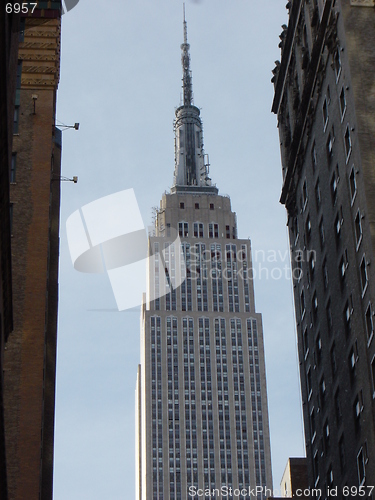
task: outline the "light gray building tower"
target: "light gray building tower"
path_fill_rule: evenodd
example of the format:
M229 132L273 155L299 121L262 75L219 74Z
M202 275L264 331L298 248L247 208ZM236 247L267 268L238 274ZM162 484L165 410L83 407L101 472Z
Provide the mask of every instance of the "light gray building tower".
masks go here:
M186 24L184 19L184 41L182 45L183 85L183 104L176 110L175 129L175 163L174 182L170 193L163 195L156 219L154 233L149 239L149 295L153 300L145 299L141 318L141 359L137 379L137 500L170 500L198 498L198 489L246 488L248 497L248 489L258 487L258 494L250 497L260 499L270 495L272 484L270 446L262 324L261 315L255 312L250 240L237 238L236 215L232 211L229 197L220 195L208 176L208 166L203 148L203 132L199 109L193 105L192 86Z

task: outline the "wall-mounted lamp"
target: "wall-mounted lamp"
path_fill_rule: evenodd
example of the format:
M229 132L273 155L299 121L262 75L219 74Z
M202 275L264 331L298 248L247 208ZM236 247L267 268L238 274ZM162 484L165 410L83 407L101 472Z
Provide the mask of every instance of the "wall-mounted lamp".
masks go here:
M35 116L36 112L36 100L38 99L38 95L34 94L30 97L32 97L33 103L33 113Z
M78 180L78 176L74 176L71 178L66 177L62 176L55 176L57 177L53 177L52 180L58 180L64 182L62 181L72 182L76 184L77 184Z
M73 129L78 131L80 126L80 124L78 123L73 124L75 125L67 125L60 123L61 124L57 125L59 128L62 127L61 130L62 131L69 129Z

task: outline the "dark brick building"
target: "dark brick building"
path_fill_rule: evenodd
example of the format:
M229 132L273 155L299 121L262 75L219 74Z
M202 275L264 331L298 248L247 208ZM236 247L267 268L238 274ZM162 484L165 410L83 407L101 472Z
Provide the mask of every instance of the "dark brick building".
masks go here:
M0 500L8 499L7 491L5 437L4 414L4 382L3 378L4 360L4 351L5 343L12 329L12 294L11 271L11 243L9 197L9 173L11 166L13 130L13 116L16 82L18 39L19 15L6 13L4 8L0 8L0 15Z
M375 284L375 97L374 85L375 65L375 12L373 0L295 0L288 2L289 20L280 36L282 57L274 69L275 94L272 110L278 116L283 174L281 201L287 208L294 281L294 290L308 470L310 487L321 487L323 499L327 496L327 488L338 486L339 498L345 485L368 488L375 485L375 342L374 338Z
M21 19L18 55L13 62L14 67L15 95L12 99L11 124L13 136L13 144L9 154L7 184L10 194L7 201L8 221L8 233L11 237L11 280L13 291L13 332L9 335L4 351L4 413L8 498L12 500L52 500L56 349L58 287L58 271L61 134L55 127L56 92L59 79L60 53L60 25L61 9L60 2L41 2L34 12ZM11 223L9 221L9 200Z

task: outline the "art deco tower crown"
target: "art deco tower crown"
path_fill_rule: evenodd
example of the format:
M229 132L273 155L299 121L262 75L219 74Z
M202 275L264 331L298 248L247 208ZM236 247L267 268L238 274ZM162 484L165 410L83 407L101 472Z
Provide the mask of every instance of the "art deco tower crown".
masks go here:
M217 189L212 186L209 174L207 156L204 152L203 145L203 128L200 116L200 111L193 103L192 76L190 68L190 57L189 50L190 46L187 41L187 26L184 8L184 41L181 45L182 54L183 84L183 104L176 109L175 128L175 167L173 187L173 191L186 191L187 186L202 188L208 188L217 193Z

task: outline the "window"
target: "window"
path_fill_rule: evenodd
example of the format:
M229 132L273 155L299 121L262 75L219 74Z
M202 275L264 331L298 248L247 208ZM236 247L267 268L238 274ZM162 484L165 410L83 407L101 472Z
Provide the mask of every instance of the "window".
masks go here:
M307 388L308 398L310 399L312 392L312 381L311 368L310 366L307 372L307 381L306 379L307 384Z
M352 205L354 200L356 193L357 189L356 188L356 184L355 171L354 167L352 167L349 178L349 186L351 198Z
M337 363L335 351L335 345L334 342L330 351L330 358L332 373L332 374L334 377L337 371Z
M305 357L305 360L309 351L308 342L308 331L307 327L304 328L303 337L303 345Z
M352 309L350 304L348 300L345 305L344 310L343 317L344 315L344 322L347 335L351 330L351 321Z
M17 153L12 153L11 163L10 176L10 181L11 183L15 183L16 181L16 167Z
M199 209L199 203L195 203L195 209Z
M180 202L180 209L184 209L184 202Z
M358 422L360 415L363 410L363 398L362 391L360 391L356 397L354 403L353 408L354 410L354 414L357 421Z
M330 332L332 329L333 324L332 321L332 317L331 304L331 300L329 299L327 304L326 309L327 325Z
M319 388L319 392L320 396L321 404L324 405L326 394L326 386L325 381L323 376L320 381Z
M322 343L320 334L318 334L316 341L316 347L317 361L319 365L321 361L322 351Z
M202 238L204 237L203 224L204 223L194 223L194 237L198 237Z
M356 364L358 360L358 353L357 340L354 345L352 347L349 354L349 360L348 358L349 364L349 366L352 377L353 376L355 372Z
M179 236L182 237L188 237L188 223L186 222L179 222Z
M320 207L321 203L321 193L319 181L319 179L318 177L315 187L315 197L316 201L317 209Z
M230 226L228 225L226 225L226 238L229 239L230 239Z
M333 482L334 480L332 466L330 466L327 473L327 484L330 489L333 485Z
M340 237L341 229L341 220L339 216L339 214L337 214L335 219L334 226L336 237L338 238Z
M375 356L374 356L371 362L371 367L372 379L373 397L374 399L375 397Z
M311 442L313 442L315 438L316 434L316 428L315 417L315 413L314 408L313 408L310 413L310 426L311 438Z
M364 255L362 258L362 260L360 266L360 272L362 291L362 296L363 296L366 290L368 282L367 265L367 263Z
M311 277L312 279L314 276L316 264L316 255L315 251L311 251L309 258L309 269Z
M341 258L340 260L339 269L339 274L342 282L343 282L345 277L346 271L349 265L348 256L347 250L345 249L344 253Z
M322 109L323 119L323 125L324 131L325 131L328 121L328 107L327 98L325 98L324 101Z
M339 48L337 48L333 57L333 64L336 77L336 82L338 81L341 71L341 62L340 57Z
M368 339L369 342L372 338L374 331L373 315L372 310L371 303L369 303L365 313L366 327Z
M365 476L366 478L365 471L365 467L366 459L363 447L361 447L357 456L357 466L359 485L362 486L365 482Z
M315 317L316 317L318 310L318 300L316 290L313 295L312 302L312 309Z
M300 299L301 315L302 319L304 317L306 309L305 304L305 297L304 290L302 290L300 295Z
M18 133L19 125L19 106L15 106L14 111L13 129L13 134L17 134Z
M357 247L357 251L360 244L362 237L361 217L361 216L360 212L358 209L355 219L355 231Z
M310 240L312 228L310 217L308 214L305 227L307 240L308 241Z
M346 156L346 161L348 161L351 151L351 142L349 126L347 125L345 133L344 140Z
M214 204L212 203L210 203L210 210L214 210Z
M323 221L323 217L320 221L319 227L319 231L320 241L321 247L323 247L325 242L325 235Z
M324 287L326 290L328 287L329 282L328 277L328 271L327 264L326 260L324 260L322 268L323 277L323 281Z
M343 86L342 88L339 99L340 105L341 116L343 119L346 109L346 104L345 91Z
M218 224L214 223L210 223L209 226L209 238L218 238Z
M317 161L316 144L314 140L311 151L311 156L313 169L314 171L317 165Z
M332 176L330 186L332 203L334 206L337 200L338 182L336 174L336 172L334 172Z
M328 161L330 161L332 157L333 153L333 146L334 138L332 134L332 132L331 131L328 135L328 137L326 145L326 149L327 157Z
M307 203L308 198L307 193L307 187L306 180L305 180L302 187L302 210L305 210Z

